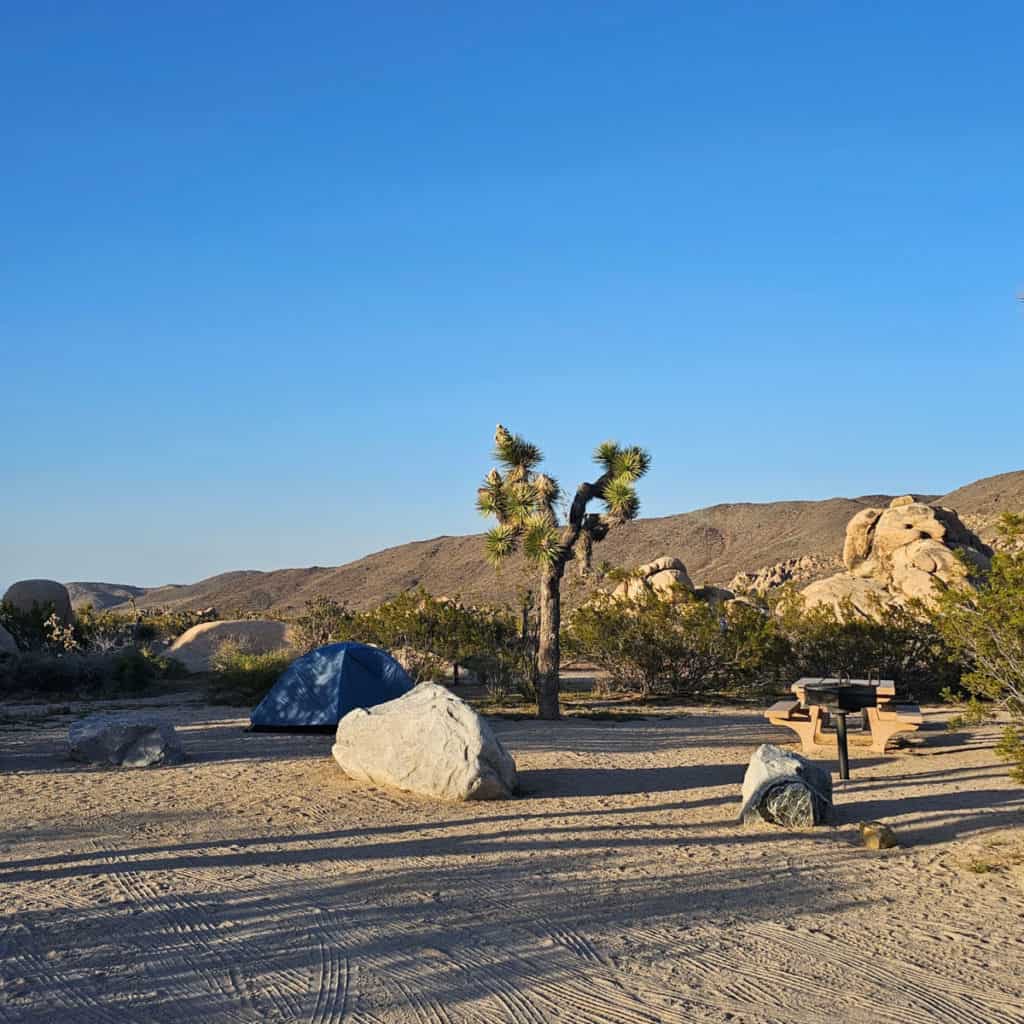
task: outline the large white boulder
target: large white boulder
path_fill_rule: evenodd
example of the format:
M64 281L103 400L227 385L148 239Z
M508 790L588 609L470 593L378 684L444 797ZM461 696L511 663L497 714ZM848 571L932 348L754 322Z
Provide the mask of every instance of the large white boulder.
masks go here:
M69 729L69 755L73 759L90 763L116 765L132 768L180 763L185 757L174 727L158 717L100 713L73 722Z
M355 709L340 719L332 752L337 763L351 778L446 800L459 801L509 798L517 787L516 765L486 722L469 705L442 686L424 682L400 698L366 709Z
M0 654L8 654L15 655L20 651L14 639L8 631L0 624Z
M27 613L32 612L34 608L44 608L51 605L59 619L65 626L72 622L72 607L68 589L62 584L53 580L39 579L30 579L16 582L9 587L4 595L3 600L22 612Z
M288 624L274 620L222 620L197 624L185 632L164 652L167 657L177 660L191 673L207 672L212 670L214 657L221 646L228 641L248 653L261 654L285 648L289 645Z

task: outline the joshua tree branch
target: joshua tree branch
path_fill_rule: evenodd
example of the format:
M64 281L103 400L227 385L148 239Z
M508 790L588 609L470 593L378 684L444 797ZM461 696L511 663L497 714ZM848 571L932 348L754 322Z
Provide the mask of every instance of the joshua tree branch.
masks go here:
M561 533L559 551L556 563L560 571L564 569L565 564L574 557L576 545L583 531L593 532L593 526L600 518L587 515L586 510L590 501L603 498L607 485L615 476L610 470L594 482L584 482L578 487L569 512L569 518Z

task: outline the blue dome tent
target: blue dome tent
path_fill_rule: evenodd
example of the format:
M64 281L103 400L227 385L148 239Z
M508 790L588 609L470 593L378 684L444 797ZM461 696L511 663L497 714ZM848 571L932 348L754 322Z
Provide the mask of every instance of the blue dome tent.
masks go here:
M358 707L366 708L398 698L412 689L413 683L399 663L384 650L356 642L345 642L321 647L297 659L281 675L250 716L253 730L296 729L333 730L348 711Z

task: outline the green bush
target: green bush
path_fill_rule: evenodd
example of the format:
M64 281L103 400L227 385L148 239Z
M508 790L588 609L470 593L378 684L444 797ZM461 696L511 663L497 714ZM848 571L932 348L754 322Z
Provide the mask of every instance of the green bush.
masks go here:
M435 598L419 587L366 611L354 612L333 599L322 596L306 602L305 611L293 624L299 648L307 651L326 643L351 640L378 645L399 657L413 681L445 678L451 665L462 665L477 673L487 688L503 695L514 688L532 697L533 661L531 642L523 639L514 616L505 609L468 608L455 600Z
M798 595L790 589L774 596L771 603L732 601L720 606L696 598L682 591L669 602L650 592L638 598L595 601L572 613L565 638L566 651L606 669L615 688L638 691L643 698L657 694L691 698L709 694L744 699L765 699L784 690L800 676L836 676L893 678L903 698L937 699L943 690L959 681L960 669L956 655L923 605L886 611L877 622L864 619L849 608L839 615L831 608L804 609Z
M90 604L75 610L75 636L81 646L88 650L103 651L132 645L136 638L136 616L131 613L109 610L96 610Z
M296 652L288 648L264 653L252 653L233 641L225 641L218 648L212 659L212 667L217 676L212 688L212 697L219 702L237 704L257 704L296 657Z
M790 589L785 589L773 599L774 610L789 649L787 672L788 677L845 675L854 678L885 678L894 679L901 697L917 700L937 700L945 689L958 683L960 676L959 660L928 609L920 603L910 603L907 607L880 609L877 620L869 620L857 614L849 604L840 614L830 607L804 609L798 595Z
M565 651L572 657L592 662L610 674L612 688L639 692L642 699L659 694L693 697L699 694L719 690L729 675L738 646L732 639L727 639L728 622L724 614L711 605L681 592L674 601L665 600L653 592L648 591L634 598L603 599L583 606L572 613L564 638Z
M155 640L173 640L194 626L210 619L199 612L191 610L169 610L157 608L143 610L139 615L136 635L139 642L147 642Z
M292 624L292 633L296 646L303 651L307 652L330 643L353 639L352 633L355 616L345 605L330 597L320 596L306 601L304 613L297 617Z
M998 709L1007 712L1010 718L997 752L1011 764L1013 777L1024 783L1024 551L1019 544L1024 538L1024 515L1005 515L1000 527L1006 549L996 553L977 590L951 589L940 596L934 622L950 647L963 661L967 670L961 681L969 700L964 718L969 721L979 721L989 717Z
M53 604L48 602L43 605L33 605L32 611L24 611L5 601L0 603L0 623L13 637L20 650L25 651L38 651L46 649L51 641L51 631L48 624L55 612Z
M43 651L27 651L15 658L0 659L0 695L7 699L40 697L73 699L80 698L112 698L142 694L164 679L174 677L174 665L143 650L130 649L99 654L69 653L58 655Z

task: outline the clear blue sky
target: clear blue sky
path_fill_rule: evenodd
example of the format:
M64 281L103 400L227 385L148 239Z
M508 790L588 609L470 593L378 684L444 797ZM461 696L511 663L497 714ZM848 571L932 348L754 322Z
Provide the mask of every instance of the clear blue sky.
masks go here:
M1019 2L545 3L61 3L8 2L0 15L0 91L4 98L0 249L0 585L27 575L153 584L190 581L225 569L338 564L390 544L482 527L471 505L498 419L539 442L565 485L588 474L590 449L607 436L649 447L655 464L641 491L645 515L664 515L719 502L952 488L977 477L1023 467L1024 308L1014 297L1024 286L1024 8Z

